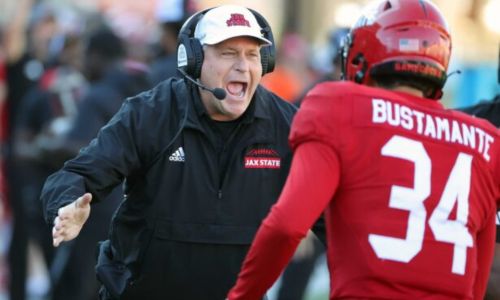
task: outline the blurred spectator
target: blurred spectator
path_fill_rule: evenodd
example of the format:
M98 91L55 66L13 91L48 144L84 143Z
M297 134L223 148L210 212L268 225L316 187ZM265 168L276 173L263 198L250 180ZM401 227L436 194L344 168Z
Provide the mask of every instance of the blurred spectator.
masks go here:
M177 75L177 55L176 51L177 47L177 37L184 22L196 9L192 3L192 1L184 0L161 0L157 8L157 17L160 27L160 35L158 45L158 52L157 56L153 61L151 65L151 79L153 86L166 79Z
M5 180L5 145L7 137L7 132L6 128L7 124L6 97L6 81L5 58L3 50L2 36L0 27L0 299L7 299L8 289L8 265L7 260L8 248L10 244L10 233L11 217L10 206L7 197L7 189Z
M292 102L298 97L305 87L309 85L313 77L308 66L308 61L309 50L307 42L297 33L285 33L276 55L276 65L274 71L268 74L262 78L262 85L269 89L287 101Z
M73 157L82 146L87 144L107 122L121 106L123 99L147 89L151 86L148 76L149 70L147 66L136 61L131 61L127 59L126 47L123 40L110 30L102 28L90 34L85 51L84 72L90 83L89 88L81 104L78 117L68 137L72 142L78 141L69 157Z
M37 81L43 72L43 68L48 59L50 39L56 31L54 14L50 11L41 9L42 6L37 6L37 13L31 18L31 13L33 6L33 0L19 0L12 16L5 26L5 33L4 45L7 74L7 105L8 123L6 124L7 140L4 150L5 156L7 185L9 193L9 203L12 210L13 220L12 238L9 249L9 287L11 299L25 299L25 287L27 264L27 248L28 242L23 203L21 199L21 193L22 187L19 180L24 176L22 169L18 168L12 159L11 142L12 132L16 127L15 121L17 113L25 94Z
M1 38L1 27L0 30L0 223L7 215L7 210L8 204L6 201L6 188L4 180L5 176L3 172L4 172L3 165L5 157L4 148L7 136L7 121L6 98L6 72L2 41Z
M61 160L48 154L47 147L52 144L45 142L64 135L67 131L76 114L77 108L77 102L81 97L85 81L80 71L82 56L80 36L68 35L64 37L62 52L57 55L57 61L53 61L51 67L46 68L37 85L29 91L20 106L14 131L14 156L16 167L29 176L20 176L17 183L21 188L18 200L23 202L25 221L27 225L29 241L33 242L41 248L46 265L51 265L54 254L54 249L51 243L51 232L44 222L39 198L41 189L46 178L63 164L56 163Z
M321 77L308 86L301 92L299 96L295 98L293 102L299 106L300 106L301 102L309 90L317 84L321 82L331 80L335 81L341 79L342 67L342 60L340 51L343 44L343 40L348 33L350 29L345 27L339 27L331 30L328 35L328 42L326 47L323 52L326 53L326 61L315 62L318 64L321 64L326 71Z
M10 119L14 122L16 114L24 95L41 77L44 72L44 68L50 63L50 59L55 56L51 54L52 43L58 31L58 26L55 12L52 8L42 4L35 6L31 9L32 0L21 0L18 9L18 13L6 31L6 43L8 66L8 78L10 107L12 114Z
M124 42L114 33L108 29L99 29L88 36L85 52L85 73L89 81L89 86L79 104L76 117L64 138L49 140L46 144L51 146L48 150L52 151L52 161L57 160L59 167L67 159L76 155L79 149L90 142L97 134L100 128L106 124L119 108L126 97L132 96L151 87L148 77L148 71L146 67L138 63L131 64L126 55L126 48ZM51 267L51 274L54 281L53 300L63 299L82 300L97 299L99 285L95 277L94 267L96 263L95 258L95 250L98 241L106 239L112 214L122 199L123 193L120 186L110 194L109 199L93 207L93 213L87 224L80 233L79 237L70 243L65 244L59 247Z
M183 19L179 21L165 22L161 23L161 35L159 44L160 48L160 53L157 58L154 59L151 65L151 80L154 85L166 79L177 75L177 56L176 52L177 40L177 36L183 23Z

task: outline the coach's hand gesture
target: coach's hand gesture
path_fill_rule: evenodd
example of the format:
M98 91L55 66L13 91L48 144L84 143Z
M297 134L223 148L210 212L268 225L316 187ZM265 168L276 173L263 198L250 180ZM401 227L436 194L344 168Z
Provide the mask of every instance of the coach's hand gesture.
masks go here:
M90 213L90 204L92 197L91 193L86 193L73 202L59 209L58 214L54 221L54 226L52 232L53 240L53 244L56 248L62 241L69 241L75 238L79 233L84 224L88 218Z

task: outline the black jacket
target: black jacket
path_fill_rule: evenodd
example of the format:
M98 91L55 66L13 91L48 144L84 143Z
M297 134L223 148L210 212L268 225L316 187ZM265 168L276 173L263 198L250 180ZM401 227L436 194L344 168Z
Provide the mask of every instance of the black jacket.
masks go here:
M486 119L497 127L500 127L500 94L491 100L484 100L472 106L462 108L458 109L469 114L482 118Z
M477 117L484 118L497 127L500 127L500 94L497 94L494 99L490 100L484 100L472 106L461 108L459 110ZM500 244L500 225L498 225L498 222L500 222L500 215L498 215L496 242Z
M74 159L67 162L63 169L48 178L42 193L47 223L52 223L59 208L73 201L87 191L92 193L94 202L104 199L113 187L125 180L125 198L114 216L110 233L110 241L103 244L97 268L98 277L112 294L125 288L122 298L165 299L224 299L226 293L234 283L244 257L260 223L278 197L288 174L292 155L288 143L288 133L296 108L259 86L250 106L230 139L220 148L208 124L209 120L197 91L182 80L171 79L148 91L127 100L119 111L92 142ZM219 172L219 159L226 151L229 159L224 173Z

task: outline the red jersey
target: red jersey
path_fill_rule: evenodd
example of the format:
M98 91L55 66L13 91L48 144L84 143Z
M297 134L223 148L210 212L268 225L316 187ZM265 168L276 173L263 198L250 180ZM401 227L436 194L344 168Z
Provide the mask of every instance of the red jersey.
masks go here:
M484 120L471 117L460 112L445 109L440 102L413 96L406 93L378 89L347 82L331 82L318 85L309 93L294 120L290 140L295 152L290 175L279 200L261 226L244 264L236 285L228 295L228 299L259 299L278 277L306 232L324 210L328 242L327 256L331 279L330 299L483 299L492 260L495 235L495 217L500 196L500 142L498 130Z

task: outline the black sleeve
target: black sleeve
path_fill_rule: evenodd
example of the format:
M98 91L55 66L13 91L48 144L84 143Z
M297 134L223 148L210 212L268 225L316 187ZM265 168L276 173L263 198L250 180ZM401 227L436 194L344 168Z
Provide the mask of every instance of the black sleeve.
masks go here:
M87 147L83 148L75 158L66 162L63 168L49 177L45 183L41 195L46 221L51 225L59 208L75 200L86 192L92 193L95 202L105 198L112 190L116 186L122 182L124 178L140 167L140 157L138 149L138 141L137 124L139 118L137 110L132 101L127 100L115 116L99 132L97 136Z
M486 119L497 127L500 127L500 93L493 100L489 101L488 100L482 101L475 105L457 109L471 115L473 115L477 117ZM496 243L500 243L500 225L497 225ZM498 221L500 221L500 216L497 214Z
M500 127L500 93L492 100L488 100L482 101L475 105L457 109L471 115L481 118L486 119L497 127Z

